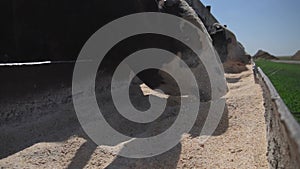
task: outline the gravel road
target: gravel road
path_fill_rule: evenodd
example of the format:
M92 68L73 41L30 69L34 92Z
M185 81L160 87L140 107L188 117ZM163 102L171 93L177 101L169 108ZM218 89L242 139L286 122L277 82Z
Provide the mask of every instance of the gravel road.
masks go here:
M178 168L216 168L229 169L268 168L268 164L266 155L267 150L263 101L262 90L259 85L254 83L253 75L249 66L249 70L238 74L226 74L229 88L229 92L225 97L227 101L227 107L222 120L216 132L203 145L199 141L199 135L195 134L199 128L196 124L192 132L183 135L181 143L164 154L155 157L144 159L131 159L120 157L110 153L110 147L104 146L97 146L86 137L75 118L71 114L64 117L54 118L47 116L43 121L52 120L57 121L57 124L52 128L58 128L59 130L44 132L33 141L27 144L22 146L13 153L5 154L0 161L0 168L103 168L161 168L171 169ZM16 130L23 133L21 134L26 136L26 132L34 132L37 128L28 130L24 129L31 123L43 122L42 117L37 120L33 119L28 123L16 126L1 126L1 131ZM62 125L58 122L61 118L65 120ZM53 112L53 116L60 113ZM6 139L3 135L1 139ZM0 152L4 150L0 147Z
M281 63L295 64L300 64L300 61L296 60L271 60L272 62Z

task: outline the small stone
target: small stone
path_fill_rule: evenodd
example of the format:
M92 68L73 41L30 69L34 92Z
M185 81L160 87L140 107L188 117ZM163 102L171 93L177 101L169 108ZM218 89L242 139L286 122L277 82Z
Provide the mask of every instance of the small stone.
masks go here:
M240 149L235 152L242 152L244 150Z

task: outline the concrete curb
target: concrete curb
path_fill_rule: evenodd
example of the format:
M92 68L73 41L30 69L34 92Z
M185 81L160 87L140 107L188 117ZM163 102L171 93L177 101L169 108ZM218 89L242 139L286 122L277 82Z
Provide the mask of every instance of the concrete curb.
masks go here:
M265 113L267 128L268 150L268 160L270 164L270 168L290 168L292 169L300 167L300 126L291 113L281 98L273 85L268 77L264 73L261 68L258 68L258 77L260 84L263 88L266 112Z

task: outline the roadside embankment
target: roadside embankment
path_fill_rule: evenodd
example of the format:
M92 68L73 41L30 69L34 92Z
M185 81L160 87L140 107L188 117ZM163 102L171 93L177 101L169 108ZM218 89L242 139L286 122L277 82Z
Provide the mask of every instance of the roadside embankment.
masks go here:
M267 127L268 151L268 160L270 164L270 168L279 168L292 169L300 167L300 127L296 120L288 109L269 79L259 67L258 69L258 75L257 77L263 89L264 94L265 108L266 112L265 112Z

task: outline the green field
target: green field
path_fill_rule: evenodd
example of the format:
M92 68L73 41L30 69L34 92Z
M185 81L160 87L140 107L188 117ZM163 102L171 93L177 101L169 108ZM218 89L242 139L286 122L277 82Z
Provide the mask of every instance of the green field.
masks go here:
M257 66L260 67L269 78L277 90L279 94L287 106L294 115L298 122L300 122L300 64L275 63L267 60L260 59L255 61Z

